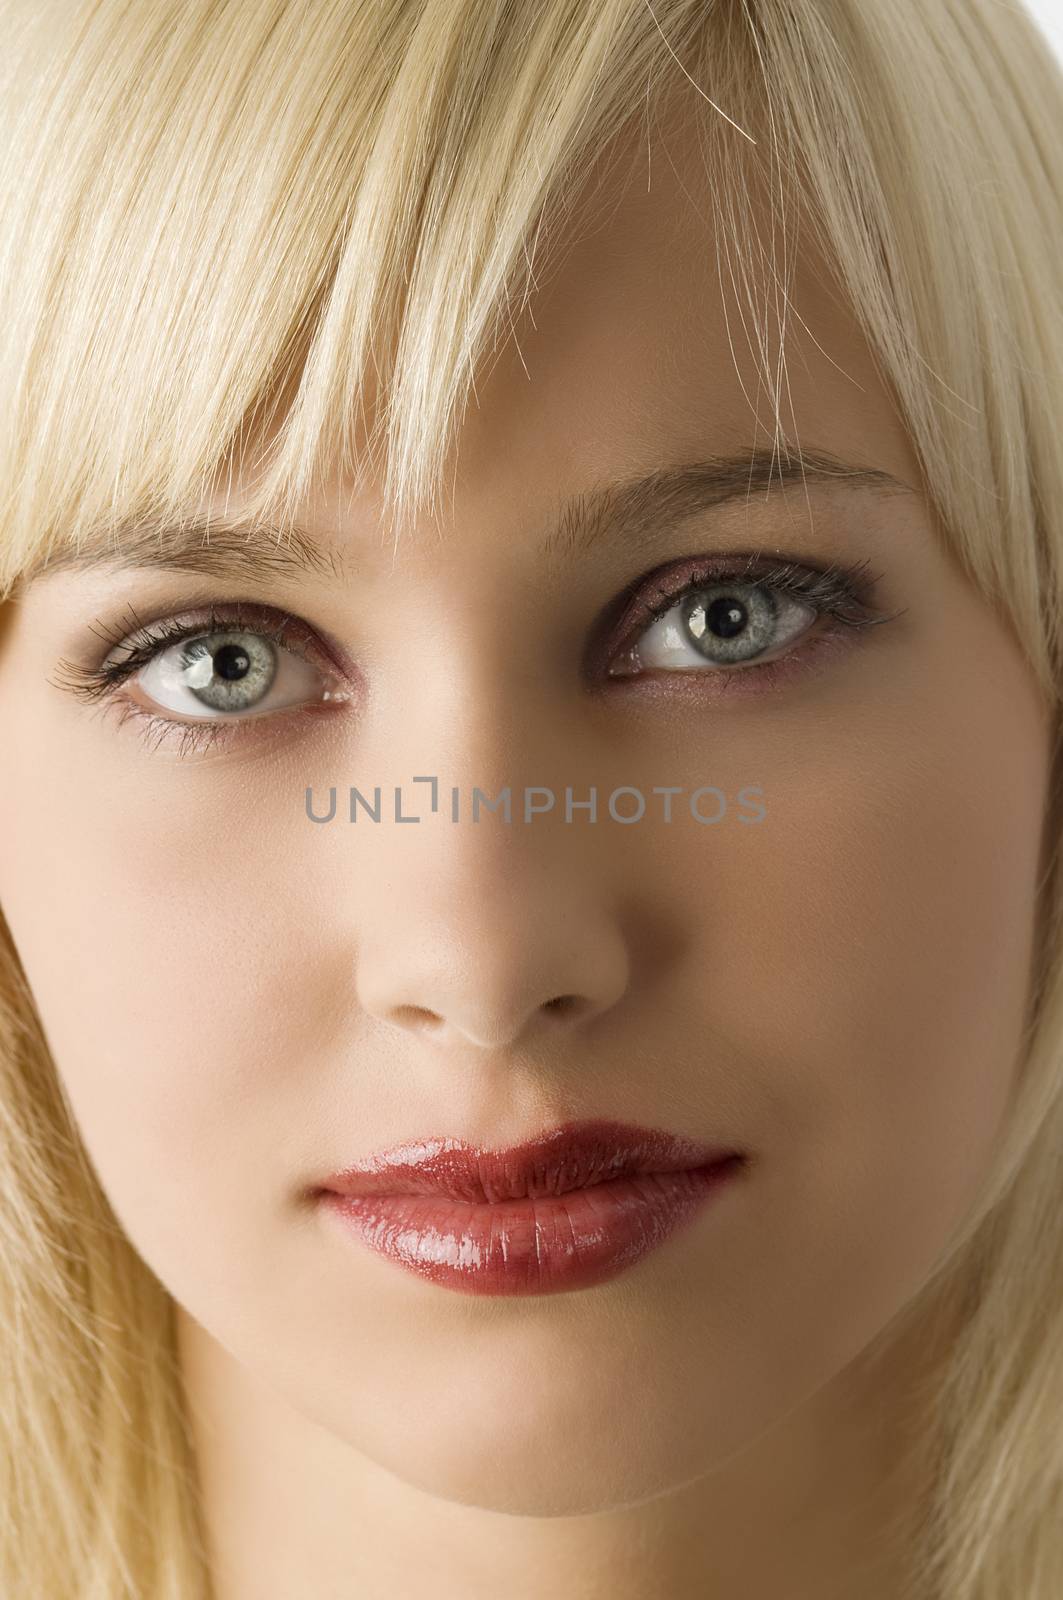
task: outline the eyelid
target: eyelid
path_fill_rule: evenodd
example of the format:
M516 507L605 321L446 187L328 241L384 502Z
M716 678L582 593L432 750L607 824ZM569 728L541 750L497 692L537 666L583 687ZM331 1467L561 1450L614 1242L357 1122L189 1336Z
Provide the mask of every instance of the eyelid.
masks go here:
M52 684L107 712L117 710L137 723L137 731L148 737L180 737L182 753L200 750L203 743L261 734L295 713L341 712L353 693L350 675L337 665L335 655L317 629L291 613L261 602L214 600L185 609L171 607L149 621L141 621L131 604L125 610L138 624L132 631L100 625L97 634L111 645L106 654L85 662L61 660ZM247 631L270 640L319 674L326 689L321 699L268 710L183 720L178 712L151 700L150 709L122 691L123 685L169 650L191 639L233 631ZM115 652L125 652L112 661Z
M211 599L200 604L160 609L156 616L138 620L135 628L120 637L112 633L114 649L134 647L159 637L165 625L171 635L169 642L178 642L181 637L190 638L217 631L239 630L258 633L271 638L296 641L309 652L325 658L331 668L346 677L352 675L353 667L341 646L330 636L292 612L267 603L243 599L227 600ZM128 606L128 611L135 617L134 607Z
M198 605L166 608L148 620L141 620L131 604L126 609L138 624L131 632L99 625L99 632L111 648L87 662L61 660L53 685L97 706L106 714L117 713L120 727L128 722L151 749L176 746L178 755L202 755L208 750L248 747L248 741L276 738L291 719L341 714L352 695L351 675L339 664L327 636L299 617L276 606L243 600L223 601L213 599ZM326 690L320 697L267 709L185 719L171 707L158 704L149 694L147 707L122 690L124 684L181 643L207 636L242 631L266 638L320 675ZM116 651L125 653L116 660L110 659Z
M821 614L830 611L853 626L868 626L886 618L873 601L880 575L871 572L869 559L850 564L834 560L824 564L778 552L757 551L688 556L672 562L635 582L620 598L621 614L617 622L608 627L608 639L604 649L604 664L636 643L641 633L682 599L686 592L720 582L776 588Z
M103 698L164 652L182 642L220 632L245 631L273 640L279 646L307 660L325 675L351 679L345 655L330 638L295 614L261 602L212 600L200 605L163 609L155 616L143 620L130 604L125 615L136 623L131 629L105 625L99 620L91 631L110 645L105 654L87 662L62 661L63 686L87 699Z

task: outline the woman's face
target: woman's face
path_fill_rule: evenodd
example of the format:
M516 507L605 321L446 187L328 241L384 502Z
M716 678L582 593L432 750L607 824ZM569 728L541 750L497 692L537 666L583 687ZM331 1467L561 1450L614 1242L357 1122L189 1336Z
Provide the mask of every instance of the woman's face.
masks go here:
M912 448L841 298L806 259L793 286L784 416L790 445L889 473L899 487L796 481L746 496L741 463L773 443L742 304L718 267L695 161L656 146L650 187L636 163L604 222L600 208L535 303L462 424L455 491L441 524L408 526L393 560L375 487L323 489L301 520L327 558L316 566L231 555L228 576L197 563L67 566L37 578L11 610L0 646L0 898L63 1083L102 1185L136 1249L223 1357L372 1460L437 1495L514 1511L588 1510L652 1495L710 1469L832 1382L916 1294L980 1189L1013 1083L1028 993L1048 747L1048 715L1014 640L943 554ZM659 1248L610 1280L568 1293L482 1299L416 1276L355 1242L306 1193L332 1171L406 1140L446 1136L494 1149L579 1117L631 1121L745 1150L748 1172ZM229 620L239 600L267 664L262 628L294 616L261 705L219 713L172 674L174 645L94 702L71 688L145 622ZM699 649L677 598L657 619L621 608L667 598L701 562L724 574L750 559L808 574L835 564L872 574L873 590L835 616L779 592ZM666 496L605 500L583 537L559 509L609 482L693 467ZM699 463L736 456L738 496L722 500ZM347 820L349 786L385 797L380 822ZM613 820L607 797L624 785L646 798L637 823ZM514 814L469 816L474 787L492 798L509 785ZM695 818L688 796L709 785L726 798L718 823ZM556 807L525 822L519 797L533 784L554 791Z

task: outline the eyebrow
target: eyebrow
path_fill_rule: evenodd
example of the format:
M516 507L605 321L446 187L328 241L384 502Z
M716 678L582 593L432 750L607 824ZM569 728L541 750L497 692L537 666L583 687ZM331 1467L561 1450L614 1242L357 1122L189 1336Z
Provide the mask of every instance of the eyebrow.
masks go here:
M765 447L666 467L590 488L564 500L554 526L542 544L542 554L551 562L588 555L608 539L636 550L652 541L664 527L675 527L704 512L776 488L789 498L799 487L837 485L887 496L920 492L883 469L852 463L824 450L806 450L800 458L784 459ZM226 579L340 575L352 565L348 555L318 541L305 527L294 525L282 532L268 521L215 512L195 515L163 529L132 525L119 530L117 542L63 548L30 567L23 575L26 585L57 571L153 569L183 571Z
M884 496L920 494L918 490L883 469L851 462L825 450L807 449L800 458L782 459L776 451L761 447L661 469L602 486L566 500L556 526L542 548L549 557L585 556L612 538L636 551L652 543L663 527L674 528L700 514L740 500L748 502L761 490L766 498L774 487L789 499L801 488L839 485Z

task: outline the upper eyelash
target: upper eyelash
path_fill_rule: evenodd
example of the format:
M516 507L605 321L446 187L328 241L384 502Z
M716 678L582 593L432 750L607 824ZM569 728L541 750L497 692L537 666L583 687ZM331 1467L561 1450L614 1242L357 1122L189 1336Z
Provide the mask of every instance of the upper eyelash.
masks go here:
M172 644L218 632L246 631L269 639L286 649L293 634L308 633L305 625L287 613L278 617L266 608L237 603L217 609L211 604L207 620L184 624L174 617L142 626L131 636L117 636L101 626L101 637L127 653L119 660L102 662L91 667L68 661L61 661L59 671L60 685L90 703L106 698L113 690Z
M879 576L871 573L869 559L849 565L837 561L824 568L814 568L789 559L764 565L764 558L755 554L746 557L744 565L710 560L693 569L685 568L670 581L666 574L651 599L638 597L630 631L621 643L626 643L631 631L638 635L652 622L672 609L687 594L702 588L738 584L775 590L810 604L819 614L829 614L846 626L863 628L888 620L888 615L875 609L871 598Z
M807 602L820 614L830 614L847 627L864 628L888 620L889 615L876 610L871 601L877 576L869 573L869 561L814 568L792 560L765 562L763 557L753 553L744 559L707 558L701 565L659 580L657 588L637 596L633 609L638 612L626 637L642 632L688 593L710 585L743 584L768 588ZM124 653L121 659L87 666L65 660L59 664L59 684L89 703L101 701L169 646L187 639L225 631L250 631L288 649L292 635L307 639L312 631L296 617L255 604L236 602L209 606L207 619L188 624L173 617L138 626L134 633L124 635L100 625L100 637ZM196 725L183 725L169 718L138 711L147 735L156 730L161 739L171 729L185 729L181 749L201 748L202 741L221 736L222 721L206 719ZM136 612L130 604L127 611L136 621Z

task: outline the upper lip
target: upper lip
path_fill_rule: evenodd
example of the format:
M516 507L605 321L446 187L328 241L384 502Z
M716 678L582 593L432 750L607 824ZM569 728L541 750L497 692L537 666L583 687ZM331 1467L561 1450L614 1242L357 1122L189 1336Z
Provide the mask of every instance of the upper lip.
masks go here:
M425 1194L478 1203L551 1196L638 1173L659 1173L702 1168L741 1154L732 1147L709 1145L685 1136L611 1120L600 1119L565 1123L512 1147L493 1149L477 1148L461 1140L441 1136L413 1141L374 1154L329 1176L317 1188L348 1196L379 1194Z

